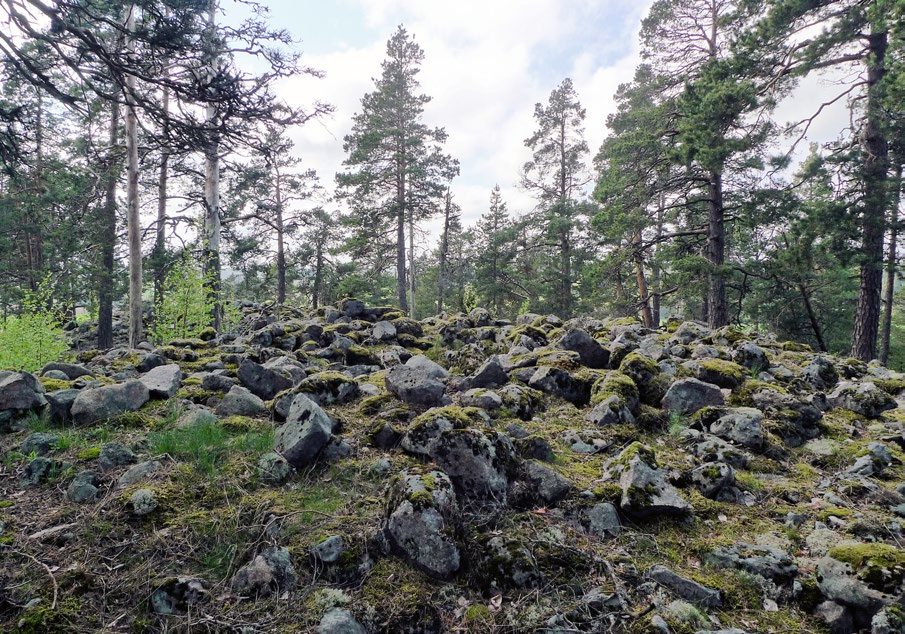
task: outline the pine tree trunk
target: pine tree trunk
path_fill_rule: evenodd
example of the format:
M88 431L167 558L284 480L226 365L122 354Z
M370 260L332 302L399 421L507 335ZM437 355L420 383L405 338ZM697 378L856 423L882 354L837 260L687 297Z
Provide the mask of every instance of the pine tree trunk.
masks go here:
M413 217L415 209L411 209L408 218L409 242L409 257L410 265L409 272L410 294L410 317L416 320L416 278L415 261L414 238L414 222Z
M868 60L866 120L863 133L863 152L862 181L864 192L862 207L862 236L859 287L853 334L852 356L864 361L871 361L876 354L881 301L883 258L883 241L885 229L887 198L888 144L882 129L880 84L885 74L885 57L888 44L887 33L884 31L868 35Z
M638 230L635 235L634 242L633 258L635 263L637 282L640 300L640 309L643 325L648 328L653 327L653 316L651 308L651 299L643 266L644 262L643 254L641 250L643 239L642 231Z
M164 295L164 284L166 273L165 251L166 247L167 195L169 154L165 147L161 151L161 162L158 183L158 202L156 232L154 252L155 267L154 276L154 302L156 307L162 303ZM168 113L169 97L169 87L163 87L161 107L164 113ZM162 124L161 136L165 139L169 136L169 125L166 117Z
M665 195L661 191L657 211L656 232L655 237L657 246L655 248L652 269L653 295L652 298L652 319L653 327L659 327L661 320L661 270L658 263L659 241L662 235L663 227L663 219L665 203Z
M281 176L277 167L275 167L276 226L277 240L277 302L280 307L286 302L286 265L284 240L283 208L281 186Z
M892 314L893 313L897 266L898 214L901 196L903 165L898 161L895 171L895 176L891 184L894 187L890 212L890 236L887 254L885 292L883 304L884 309L881 333L881 343L879 357L880 362L885 366L888 362L891 346Z
M717 172L711 172L709 186L710 190L707 255L711 270L709 274L707 312L707 320L710 328L719 328L728 324L728 306L726 292L725 276L722 270L725 260L725 224L722 185L722 175Z
M100 241L101 264L98 279L98 349L105 350L113 347L112 316L117 215L116 210L116 191L118 179L117 151L120 111L119 102L113 101L111 107L107 154L105 158L106 178L105 198L100 220Z
M803 283L799 283L798 287L801 294L807 315L819 347L820 352L828 352L822 330L810 299L810 293Z
M442 313L446 282L445 277L445 273L447 254L451 207L451 196L449 190L447 191L444 220L444 229L441 237L438 270L438 285L437 314Z
M312 295L312 305L314 309L318 308L321 295L322 276L324 260L323 255L323 245L319 239L316 245L316 253L315 272Z
M212 303L211 320L212 327L219 332L221 324L220 288L221 284L220 248L221 226L219 203L219 137L213 129L209 131L210 139L205 155L205 191L206 213L204 227L204 244L203 267L205 288L209 299ZM216 71L217 54L214 47L217 0L209 0L210 58L210 73L212 78ZM216 107L210 104L206 109L206 123L213 128L216 122Z
M130 279L129 288L129 347L135 349L143 339L142 282L142 265L140 215L138 184L139 159L138 150L137 117L134 102L135 98L136 82L134 75L126 75L126 98L127 102L126 119L127 171L127 217ZM132 4L129 9L126 26L126 31L131 34L135 28L137 5ZM130 55L134 54L134 43L130 34L126 49Z

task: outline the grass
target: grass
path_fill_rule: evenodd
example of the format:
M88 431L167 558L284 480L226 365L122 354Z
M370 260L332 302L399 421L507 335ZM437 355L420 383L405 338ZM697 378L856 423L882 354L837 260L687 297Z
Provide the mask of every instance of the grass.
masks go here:
M174 458L191 463L198 471L209 475L217 472L231 450L256 457L272 448L274 431L270 429L233 435L218 422L203 422L192 426L153 433L149 436L150 452L155 455L167 454Z

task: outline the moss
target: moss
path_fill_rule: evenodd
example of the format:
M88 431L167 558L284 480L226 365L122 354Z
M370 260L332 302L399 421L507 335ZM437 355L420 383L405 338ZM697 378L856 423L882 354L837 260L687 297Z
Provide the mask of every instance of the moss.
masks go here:
M722 387L732 388L740 384L744 381L746 376L745 369L741 366L733 362L720 359L704 359L700 361L698 374L700 379L716 384Z
M635 402L639 399L639 393L638 388L634 381L627 375L619 371L611 371L603 378L594 383L592 390L591 404L595 405L601 402L610 396L615 395L620 397L626 405Z
M753 379L748 379L739 386L735 388L729 398L729 405L736 407L750 407L754 405L753 397L757 393L763 391L771 391L782 394L789 393L782 387L769 383Z
M463 428L473 424L483 422L481 415L482 409L474 407L448 406L432 409L420 415L414 419L413 425L418 425L438 419L443 418L448 420L453 423L456 428Z
M223 395L218 392L205 390L197 385L185 385L177 391L175 398L180 399L189 400L195 403L200 404L204 403L210 398L215 396L219 397Z
M873 381L878 387L892 396L896 396L905 390L905 379L877 379Z
M64 389L67 389L71 387L71 382L69 381L45 377L41 376L39 380L47 392L52 392Z
M86 461L89 460L93 460L99 457L101 449L95 446L85 448L79 451L77 455L78 459Z
M407 498L408 500L416 510L432 507L434 504L434 500L432 494L427 490L420 490L411 493Z
M474 625L484 623L490 621L492 617L489 609L486 605L480 604L469 606L464 615L464 622L469 625Z
M619 370L625 374L631 376L643 372L653 375L660 372L659 366L652 360L647 358L636 352L631 352L620 362Z
M905 553L894 546L882 543L862 543L851 545L843 545L832 548L828 554L832 558L850 565L860 579L873 588L883 592L897 592L905 574Z
M272 428L270 423L245 416L233 415L220 420L220 424L228 431L235 434L240 433L256 432Z
M82 610L82 605L80 600L74 597L68 597L59 601L54 609L48 600L26 610L22 615L15 631L20 634L43 634L51 632L71 631L77 627L86 627L85 616L81 614Z
M805 352L809 353L814 351L809 345L803 343L797 342L787 341L782 343L780 347L783 351L798 352Z
M637 456L644 463L653 468L659 467L654 451L650 448L639 441L635 441L623 450L617 458L613 460L613 465L623 466L627 466L631 460Z
M544 345L547 343L547 333L539 327L531 325L521 325L513 328L508 334L507 339L512 342L517 342L520 337L524 335Z
M852 510L840 507L833 506L822 510L818 514L818 518L822 521L827 521L829 517L834 516L841 519L848 519L854 517L855 513Z

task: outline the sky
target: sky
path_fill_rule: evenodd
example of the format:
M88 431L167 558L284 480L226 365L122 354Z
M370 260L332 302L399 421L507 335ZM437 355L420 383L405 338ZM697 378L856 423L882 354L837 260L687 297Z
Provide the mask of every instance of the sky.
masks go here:
M292 105L305 106L317 99L334 105L334 115L294 130L292 136L304 165L315 168L329 190L345 156L342 139L351 129L353 114L359 111L361 97L374 89L373 77L379 77L388 39L401 23L426 53L419 77L423 93L433 97L423 113L426 124L444 127L449 136L445 150L459 160L461 172L451 186L467 225L487 211L491 189L498 183L511 211L516 214L530 210L535 202L517 186L521 167L531 156L523 141L534 132L534 104L546 101L551 91L566 77L571 77L583 107L587 109L586 136L590 149L588 164L603 140L607 115L614 110L613 96L619 84L629 81L639 60L637 38L640 21L651 3L645 0L269 0L271 23L288 29L300 42L303 63L326 73L323 79L304 77L284 82L278 90Z

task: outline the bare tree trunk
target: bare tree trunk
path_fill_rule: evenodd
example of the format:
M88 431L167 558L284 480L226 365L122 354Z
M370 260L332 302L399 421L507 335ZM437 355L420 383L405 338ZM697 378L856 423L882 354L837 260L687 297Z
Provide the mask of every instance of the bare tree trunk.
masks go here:
M112 322L112 314L117 216L116 211L116 190L119 170L117 152L120 111L119 102L113 100L111 107L107 154L105 158L106 180L105 197L100 226L100 238L101 264L98 280L98 349L105 350L113 347Z
M275 179L276 217L277 249L277 304L282 307L286 300L286 265L284 239L283 208L281 185L281 176L278 166L274 165Z
M888 144L882 128L879 86L885 74L885 60L888 43L886 31L873 32L867 37L869 53L868 58L866 120L863 133L863 156L862 177L865 193L863 201L862 256L859 279L859 288L853 333L852 356L864 361L871 361L876 354L881 301L883 256L883 242L886 218L888 167Z
M126 98L127 102L126 119L127 172L127 215L130 281L129 286L129 348L136 348L143 338L142 283L142 264L140 218L138 183L139 157L138 152L137 118L134 102L134 95L136 88L136 80L134 75L126 75ZM131 34L135 28L137 5L132 4L129 9L126 24L126 31ZM134 43L130 34L127 44L127 53L134 56Z
M881 331L881 341L879 357L880 362L885 366L888 362L891 346L892 315L893 311L897 266L897 249L899 213L899 206L901 197L903 165L897 161L894 178L891 184L895 187L892 198L890 218L890 237L887 255L883 321Z
M409 242L409 259L410 263L409 272L410 298L410 317L416 320L416 270L414 242L414 209L411 209L408 218Z
M155 269L154 274L154 305L160 305L163 301L166 270L165 256L166 244L167 196L169 153L164 146L161 150L161 161L158 182L158 202L155 245L154 250ZM169 88L165 86L162 93L162 108L164 113L168 113L169 97ZM168 138L169 126L168 121L164 117L161 134L164 139Z
M725 224L722 185L722 175L713 171L710 175L710 188L709 221L707 257L711 268L709 275L708 300L708 311L707 315L708 323L711 328L719 328L728 324L728 300L727 302L725 276L722 270L725 260Z
M658 246L655 248L652 267L653 294L652 299L652 319L653 327L659 327L661 320L661 270L658 263L659 241L662 235L663 227L663 216L665 204L665 196L661 191L657 211L656 233L655 237Z
M643 254L641 250L641 246L643 239L642 231L639 229L636 233L634 241L633 257L635 264L637 282L640 300L640 309L643 325L648 328L653 327L653 317L651 309L651 299L643 266L644 262Z
M449 188L447 190L444 219L444 228L441 238L438 269L438 287L437 314L442 313L446 282L445 277L445 271L448 247L449 230L451 209L451 194Z
M312 295L312 304L314 309L318 308L321 294L321 290L323 270L324 261L323 250L323 244L319 239L316 245L316 255L315 272Z
M220 248L221 226L219 203L219 137L215 130L217 113L215 105L208 105L206 109L206 121L209 126L210 141L205 153L205 191L206 213L204 227L204 250L203 263L204 281L208 297L213 305L211 313L211 324L218 332L221 327L221 312L220 297L221 281ZM209 72L212 79L215 75L218 56L216 38L216 25L217 0L208 0L209 26Z

